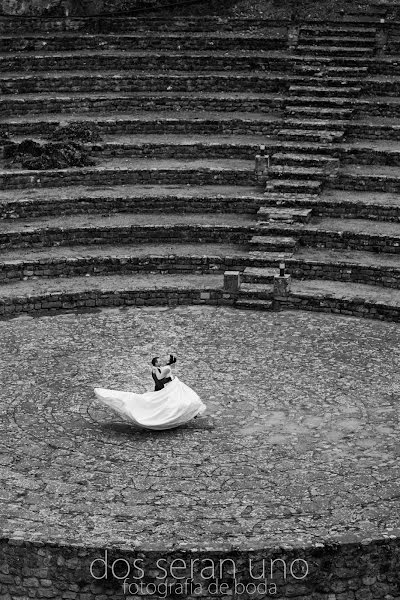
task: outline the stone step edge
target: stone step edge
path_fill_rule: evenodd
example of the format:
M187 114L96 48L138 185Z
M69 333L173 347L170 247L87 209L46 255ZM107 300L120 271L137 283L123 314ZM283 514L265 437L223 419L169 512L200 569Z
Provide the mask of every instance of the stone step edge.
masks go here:
M198 197L162 196L158 198L170 202L205 202L222 203L228 210L222 212L232 212L229 208L231 203L240 203L244 202L256 205L250 212L256 213L258 205L268 208L297 209L312 209L314 216L348 216L348 218L357 218L357 214L366 219L400 222L400 205L377 203L363 203L356 199L352 201L337 201L331 202L316 194L308 194L277 192L270 192L251 196L247 195L235 197ZM87 203L104 201L104 206L99 206L97 213L109 210L111 202L113 215L118 204L122 201L124 207L127 201L133 210L134 207L130 197L121 196L119 197L90 197L72 198L66 197L55 200L50 199L44 201L43 215L56 216L56 209L65 210L63 203L69 205L75 201L83 201L83 207ZM16 211L34 206L36 198L29 199L0 201L0 219L9 218L26 220L33 217L21 216L16 216ZM85 208L76 211L74 206L74 211L65 213L67 215L91 213ZM134 200L143 203L152 202L152 197L143 197ZM47 204L54 205L54 209L50 213L46 208ZM140 212L148 212L147 206ZM40 214L34 213L36 218L40 218ZM159 209L151 212L159 214ZM177 210L173 212L181 212Z
M263 221L263 219L272 220L288 220L305 223L309 222L313 213L312 208L299 208L295 207L291 208L277 207L270 207L263 205L257 212L257 221Z
M301 290L301 282L295 281L292 290L287 298L281 297L275 305L275 310L307 310L352 316L358 317L400 322L400 298L396 298L392 301L368 298L369 293L376 294L376 287L360 284L358 284L358 290L363 286L367 297L362 297L359 292L353 295L351 294L351 284L349 284L349 289L350 293L347 295L342 295L340 291L328 292L322 289L318 290L318 285L319 281L317 279L316 284L316 289L311 292L306 289Z
M260 310L273 311L273 300L262 299L246 298L239 297L234 303L234 307L238 309L256 310Z
M400 290L400 268L390 264L372 264L368 262L348 262L329 258L323 259L298 257L284 253L253 252L246 256L228 257L207 255L203 256L159 255L154 254L138 257L117 256L83 257L61 257L55 260L49 259L0 261L0 298L5 290L23 281L32 282L36 280L59 282L65 285L69 281L79 278L89 286L100 278L116 276L129 279L133 285L136 277L145 277L158 276L170 278L192 276L222 276L227 271L240 271L243 284L251 284L254 290L265 294L265 288L254 288L258 284L271 284L279 273L279 265L283 260L287 274L291 274L295 281L303 281L310 280L360 284L385 289ZM244 286L241 291L247 291Z
M400 254L400 226L398 233L387 234L375 232L327 229L322 226L318 228L307 227L307 224L300 223L288 224L272 223L264 226L264 231L254 235L252 239L262 237L266 240L270 237L274 239L282 239L293 240L297 245L303 236L309 236L318 238L318 244L322 244L322 237L326 236L328 240L336 239L344 243L352 238L360 240L367 238L375 243L379 241L385 242L392 241L394 246L386 246L396 248L398 251L392 254ZM355 249L350 246L348 249ZM314 243L310 245L314 248ZM365 244L362 248L365 250ZM317 246L321 248L326 246Z
M45 314L56 315L68 311L97 310L104 307L127 306L166 305L173 306L181 304L196 304L221 305L243 308L285 310L313 310L352 316L399 322L400 318L400 304L381 301L374 301L357 297L342 297L317 292L312 294L298 290L287 297L276 299L270 305L268 300L242 300L220 289L188 289L184 290L163 288L147 290L143 289L139 291L123 290L113 292L98 290L79 292L56 292L36 295L32 294L28 297L18 296L5 298L0 296L0 319L12 318L26 314Z
M305 271L311 271L315 268L326 268L333 267L346 271L359 269L363 271L380 272L385 272L399 276L399 288L400 286L400 261L398 266L390 264L374 264L369 262L341 260L339 256L335 258L311 258L298 256L292 252L279 252L257 251L237 255L230 253L226 255L220 254L176 254L172 251L167 253L158 253L153 252L137 256L133 254L123 254L120 246L121 254L111 252L107 255L81 252L77 257L68 255L56 257L52 256L35 258L21 257L17 259L9 259L0 253L0 270L21 271L31 271L38 268L44 270L49 266L56 267L60 265L93 267L102 266L130 265L134 267L148 266L153 264L159 268L152 272L163 271L164 267L160 262L191 264L195 267L206 266L211 262L221 264L221 269L229 270L235 266L244 268L243 273L275 272L280 262L285 261L287 272L291 273L301 268ZM55 279L59 277L63 280L67 276L63 272L62 276L46 274L46 278ZM91 277L101 276L104 272L92 272ZM80 275L71 275L67 277L86 277L86 273ZM36 277L35 273L27 275L27 277ZM388 257L393 259L393 254L389 253ZM379 253L380 258L386 253ZM145 269L142 274L147 274Z
M249 241L250 247L253 245L269 247L274 246L290 248L296 248L297 244L297 239L293 237L285 236L273 235L272 233L269 235L262 235L264 234L253 235Z

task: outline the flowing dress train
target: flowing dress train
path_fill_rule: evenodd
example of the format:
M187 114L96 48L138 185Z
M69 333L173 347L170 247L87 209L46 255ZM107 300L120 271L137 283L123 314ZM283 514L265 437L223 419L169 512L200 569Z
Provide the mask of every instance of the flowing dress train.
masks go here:
M187 422L196 416L205 413L206 405L202 402L197 393L175 376L173 380L165 385L163 389L156 391L152 391L141 394L101 388L94 388L95 396L104 404L115 410L118 414L143 428L159 430L174 428Z

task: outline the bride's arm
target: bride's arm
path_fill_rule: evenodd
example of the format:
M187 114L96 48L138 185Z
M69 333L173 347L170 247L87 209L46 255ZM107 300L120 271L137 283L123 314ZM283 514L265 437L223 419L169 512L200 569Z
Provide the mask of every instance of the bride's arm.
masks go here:
M160 380L172 375L171 369L168 365L160 368L154 368L152 371L155 375L158 380Z
M171 367L167 365L161 368L161 372L160 377L161 379L172 375L172 372Z

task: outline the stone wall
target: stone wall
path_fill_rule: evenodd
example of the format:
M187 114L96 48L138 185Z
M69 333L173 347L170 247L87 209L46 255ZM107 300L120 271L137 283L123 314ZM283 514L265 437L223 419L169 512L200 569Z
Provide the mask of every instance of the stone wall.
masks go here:
M0 233L0 249L39 247L64 246L66 245L107 244L117 243L117 245L143 243L168 243L172 244L181 243L215 243L224 244L229 243L246 244L257 231L255 228L242 226L181 225L163 226L145 226L109 227L70 228L65 230L60 227L43 230L39 229L19 232Z
M87 16L108 13L128 12L138 10L157 10L174 3L172 0L1 0L0 5L0 14L13 15L47 15L52 16L75 15L79 16L83 15Z
M23 313L28 314L55 314L66 310L83 309L94 309L98 307L121 306L158 306L186 304L231 305L236 301L230 294L226 294L222 289L187 289L165 288L156 290L152 289L122 290L113 291L100 289L89 291L65 293L61 292L47 293L35 296L6 297L0 298L0 318L5 318L17 316Z
M0 319L12 318L24 314L36 315L45 314L55 315L64 311L79 310L94 310L101 307L118 306L175 306L181 304L197 304L234 306L241 296L236 293L227 293L221 288L197 289L189 288L181 289L173 288L151 289L132 289L128 281L127 288L113 291L98 289L75 292L53 292L33 294L28 297L24 296L3 296L0 300ZM395 303L391 304L380 301L370 301L360 298L334 297L316 292L312 294L305 292L290 295L286 297L275 297L273 303L273 310L296 309L347 315L389 321L400 322L400 306Z
M317 543L311 547L277 548L245 552L240 550L228 552L141 552L109 550L72 546L38 543L29 543L22 540L2 540L0 544L0 593L2 598L17 600L29 597L38 598L80 600L104 600L127 597L122 586L124 575L130 571L127 586L134 581L132 575L139 576L139 572L134 572L134 565L143 569L144 577L140 580L151 592L140 597L146 600L154 600L149 583L155 586L177 584L178 580L170 569L171 564L188 566L185 571L174 571L177 576L193 574L192 585L198 585L204 592L202 596L189 593L172 596L176 598L193 598L232 597L224 593L211 594L209 586L216 580L209 578L208 572L201 574L200 569L206 564L213 564L217 575L222 567L222 577L218 580L232 590L240 584L248 586L252 581L249 571L249 564L254 575L262 574L263 566L265 577L261 581L271 593L273 584L277 591L270 596L282 600L294 597L315 600L398 600L400 596L399 578L400 566L400 545L399 538L392 539L352 541L348 543ZM241 593L239 597L246 600L261 596L250 592ZM167 571L165 579L157 579L162 573L160 565ZM190 564L197 558L191 574ZM260 585L260 580L254 579L256 585ZM200 562L207 558L209 563ZM181 562L172 563L179 558Z
M306 310L316 312L322 312L345 315L356 317L377 319L383 321L387 321L400 322L400 306L386 304L382 301L377 302L364 300L361 298L335 298L316 293L311 294L307 293L297 293L284 298L275 299L274 306L274 310ZM360 596L360 600L364 600L364 596ZM396 580L400 583L399 579Z
M105 10L105 0L0 0L0 14L11 15L34 15L65 16L69 14L74 15L88 15L97 14Z
M229 257L225 256L170 256L152 254L144 256L115 257L111 256L73 257L53 258L49 260L21 260L3 261L0 265L0 283L6 283L33 278L74 277L82 275L97 275L118 274L127 275L136 273L183 274L222 274L226 271L234 270L243 272L246 267L277 267L276 261L261 259L250 259L246 256ZM400 289L400 267L381 265L368 265L340 262L306 261L299 259L286 259L286 272L297 280L314 279L359 283L396 289Z
M64 187L78 185L85 185L94 186L134 184L139 185L171 185L178 184L211 185L254 185L253 171L225 170L198 170L194 167L186 170L160 169L153 169L133 170L121 168L117 170L102 168L78 167L69 169L34 171L25 170L4 172L0 179L0 189L23 189L43 187Z

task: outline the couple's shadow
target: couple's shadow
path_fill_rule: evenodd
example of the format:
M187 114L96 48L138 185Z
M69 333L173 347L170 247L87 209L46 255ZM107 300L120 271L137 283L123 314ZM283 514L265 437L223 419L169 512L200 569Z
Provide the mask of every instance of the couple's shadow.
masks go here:
M168 429L157 430L153 429L146 429L132 423L133 424L122 422L100 423L100 426L104 433L112 434L115 437L125 438L126 436L145 437L175 437L177 432L204 430L213 430L215 427L213 420L211 416L200 416L179 426Z

